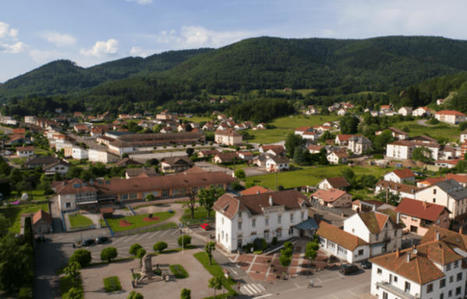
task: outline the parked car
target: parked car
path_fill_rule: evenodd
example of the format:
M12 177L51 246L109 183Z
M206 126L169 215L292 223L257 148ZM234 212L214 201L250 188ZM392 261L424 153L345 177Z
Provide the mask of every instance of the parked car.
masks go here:
M99 236L101 237L97 237L95 240L97 244L104 244L110 242L110 238L109 238L105 236Z
M84 240L82 243L82 246L86 246L85 247L94 245L97 242L93 239L86 239L88 240Z
M356 265L352 264L342 264L341 269L340 267L339 272L345 275L347 275L355 273L359 271L359 269Z
M371 269L372 265L372 263L366 260L365 261L361 261L360 264L361 268L364 269Z

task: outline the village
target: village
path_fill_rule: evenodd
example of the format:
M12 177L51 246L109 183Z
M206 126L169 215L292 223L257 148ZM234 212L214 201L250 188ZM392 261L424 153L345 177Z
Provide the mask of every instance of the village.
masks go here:
M336 102L325 113L312 105L302 106L298 113L267 123L240 121L220 112L203 115L179 114L164 110L155 113L121 114L114 118L108 113L93 115L84 112L64 113L58 109L53 117L26 116L22 119L1 115L3 173L8 172L8 179L0 181L1 214L11 222L9 230L23 235L30 225L34 235L38 266L36 285L52 296L63 296L69 274L55 274L72 260L79 263L82 290L88 298L122 297L136 291L148 298L157 291L175 299L186 290L194 298L207 298L220 292L224 298L254 298L304 296L324 298L462 298L467 295L467 222L467 116L453 110L381 105L378 110L359 109L349 102ZM112 277L113 288L102 285L102 277ZM371 127L371 119L385 119L384 123ZM436 103L442 108L444 99Z

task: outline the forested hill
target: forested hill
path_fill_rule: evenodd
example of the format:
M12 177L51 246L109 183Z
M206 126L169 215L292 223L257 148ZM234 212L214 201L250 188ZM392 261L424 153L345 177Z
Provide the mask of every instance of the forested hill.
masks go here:
M6 99L14 97L35 96L47 96L71 93L94 87L104 82L127 78L135 74L142 74L158 72L167 70L184 61L196 55L207 52L212 51L212 49L199 49L197 50L191 50L171 51L153 55L145 58L135 57L129 57L105 63L87 68L83 68L68 60L58 60L47 64L10 80L0 85L0 99Z
M56 61L13 79L0 86L0 100L20 96L65 94L87 90L83 94L91 98L128 100L128 93L141 100L154 101L153 91L163 84L169 86L175 82L186 90L201 89L205 88L212 93L225 93L239 90L277 88L312 88L317 90L316 95L346 94L365 90L378 91L386 91L393 88L404 88L431 78L463 71L467 71L467 41L455 40L438 37L413 37L392 36L358 40L344 40L313 38L309 39L287 39L264 37L247 39L216 50L209 49L173 51L144 58L126 58L85 69L79 67L68 61ZM164 93L180 92L180 90L171 91L170 87Z
M436 37L410 37L392 36L360 40L310 39L285 39L265 37L248 39L217 50L210 54L194 57L168 71L169 76L191 79L206 84L207 88L234 90L241 88L279 88L283 87L300 88L313 88L327 92L342 94L364 90L386 90L393 87L403 87L433 77L467 69L467 41L454 40Z

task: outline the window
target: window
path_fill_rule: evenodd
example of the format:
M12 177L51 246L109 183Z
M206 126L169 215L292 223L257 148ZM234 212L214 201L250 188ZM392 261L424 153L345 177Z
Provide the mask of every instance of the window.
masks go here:
M394 282L397 283L398 279L398 277L396 276L394 276Z
M455 261L454 264L454 268L458 268L459 265L459 261Z
M242 223L240 220L238 223L238 229L241 230L242 228Z
M444 299L444 295L445 294L441 293L439 298L442 299Z
M463 280L462 279L462 272L461 272L457 274L457 281Z
M265 225L268 226L269 224L269 217L265 217Z
M281 224L281 221L282 215L278 215L278 223Z
M433 284L431 283L427 285L427 293L429 293L433 292Z
M377 269L377 274L382 274L382 269L380 268Z
M292 227L288 229L290 230L288 231L289 235L293 235L293 228Z
M439 288L444 288L446 284L446 279L441 279L443 280L440 280L439 284Z
M359 257L360 256L364 254L364 250L362 249L361 248L358 252Z
M433 198L433 203L436 203L436 198Z
M221 217L221 221L223 225L224 223L224 217Z
M456 290L456 295L460 295L461 293L461 287L457 287Z
M435 187L433 190L433 194L435 195L437 191Z
M65 204L65 208L70 208L71 207L71 203L70 202L66 202Z
M294 214L292 213L290 213L290 222L293 223L294 219Z
M449 278L449 283L452 283L454 279L453 275L452 277L451 275Z
M451 264L450 263L446 265L446 271L450 271L451 269Z
M256 227L256 219L252 219L252 227Z
M452 295L452 290L449 290L448 295L448 297L451 297Z
M410 283L406 281L405 283L405 287L404 288L405 292L410 292L410 287L411 287Z

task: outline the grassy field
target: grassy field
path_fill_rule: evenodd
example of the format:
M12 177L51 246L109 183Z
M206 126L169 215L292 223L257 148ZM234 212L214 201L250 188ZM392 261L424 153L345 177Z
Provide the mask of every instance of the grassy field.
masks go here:
M456 141L459 139L460 131L458 127L449 125L444 123L440 123L436 125L425 124L426 126L418 124L417 121L407 121L403 122L400 122L393 125L395 127L400 129L409 128L409 132L408 133L410 137L421 135L428 135L434 138L447 138L451 141Z
M38 189L36 190L25 191L25 193L27 193L29 197L29 200L36 201L42 201L47 199L47 197L44 193L46 192L43 190ZM10 200L16 200L20 198L22 193L23 192L18 193L17 191L12 191L10 195Z
M69 218L70 224L72 228L83 227L87 227L93 225L93 223L91 219L87 217L80 214L75 214L77 215L70 215Z
M214 211L211 211L211 215L209 219L207 215L207 210L203 207L195 207L194 219L191 218L191 211L189 208L185 209L184 214L179 220L185 223L199 223L209 221L214 221L214 217L215 213Z
M205 122L213 120L212 119L212 117L204 116L194 116L190 118L186 117L180 117L180 119L185 120L196 123L199 123L205 121Z
M0 212L10 221L10 226L9 231L16 233L20 233L20 225L21 215L29 213L34 213L41 209L48 212L48 204L26 204L24 205L12 206L8 208L0 208Z
M153 221L145 221L144 218L149 216L146 214L131 216L121 217L109 218L105 218L114 232L129 230L142 227L153 225L161 222L166 220L170 218L175 214L167 212L160 212L158 213L153 213L152 216L160 219ZM120 226L120 221L122 220L129 222L132 225L126 226Z
M334 166L302 167L302 169L282 172L277 174L277 186L282 186L285 188L290 188L308 185L315 185L323 179L330 177L340 176L343 170L350 167L343 165L336 165ZM245 182L248 184L260 185L274 190L276 186L276 174L266 174L266 175L247 177ZM392 170L391 168L367 167L355 166L351 168L357 176L365 174L369 175L373 175L379 178L384 174Z
M339 117L335 115L316 115L310 116L296 115L294 116L290 116L278 118L273 121L270 124L276 127L274 129L260 130L256 131L252 130L248 130L249 133L255 137L251 140L248 141L258 143L264 144L277 142L285 140L286 136L296 128L304 126L313 126L320 125L325 122L330 121L334 121L339 119Z

